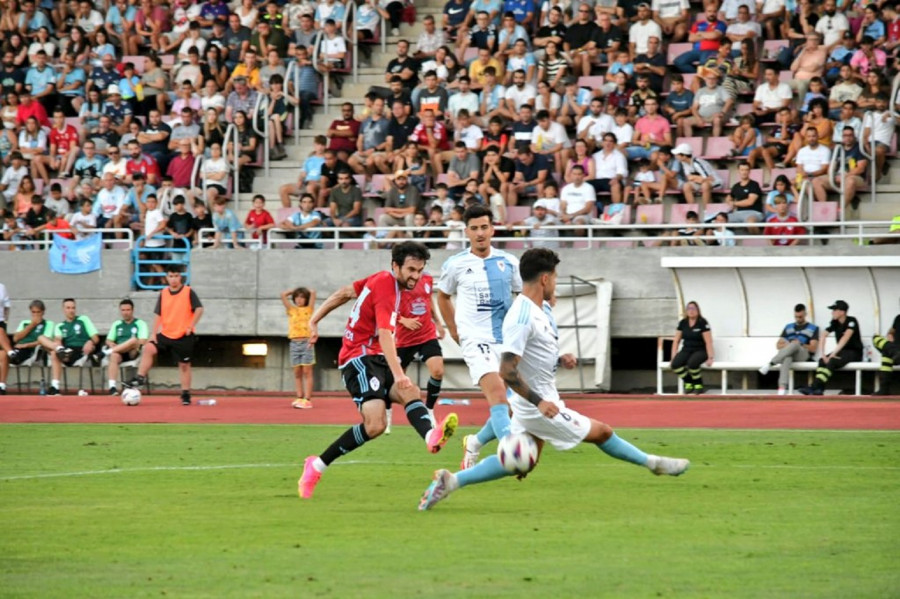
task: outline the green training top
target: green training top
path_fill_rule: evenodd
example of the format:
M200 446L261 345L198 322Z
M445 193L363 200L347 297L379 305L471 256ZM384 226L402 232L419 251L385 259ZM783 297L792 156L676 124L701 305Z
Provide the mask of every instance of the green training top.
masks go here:
M136 337L141 340L145 340L149 338L148 326L145 321L135 317L131 323L127 323L121 319L114 322L111 326L106 340L116 343L121 343Z
M27 344L37 342L38 336L43 335L52 338L55 327L54 322L45 319L42 326L37 326L25 337L20 340L17 344ZM20 322L19 326L15 332L17 333L23 331L31 324L31 320L27 319Z
M76 317L73 321L63 321L56 325L54 336L62 339L63 346L71 348L82 348L91 337L98 334L97 330L89 317L81 315Z

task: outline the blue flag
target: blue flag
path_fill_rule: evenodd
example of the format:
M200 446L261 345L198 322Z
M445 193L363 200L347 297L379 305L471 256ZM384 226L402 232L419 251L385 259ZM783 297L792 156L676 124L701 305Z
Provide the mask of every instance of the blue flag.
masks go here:
M81 274L100 270L101 264L102 234L96 233L89 237L79 240L72 240L64 238L57 234L53 234L53 243L49 251L49 267L52 272L67 274Z

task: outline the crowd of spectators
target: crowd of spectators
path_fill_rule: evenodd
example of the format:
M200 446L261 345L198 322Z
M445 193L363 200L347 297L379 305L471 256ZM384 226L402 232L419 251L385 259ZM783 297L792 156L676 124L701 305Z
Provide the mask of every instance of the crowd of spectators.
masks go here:
M787 213L797 218L798 187L809 178L816 201L828 200L827 169L833 151L844 151L845 204L854 206L872 168L880 179L893 149L895 121L890 112L889 80L897 72L900 20L895 4L797 0L729 0L691 5L689 1L449 0L439 16L425 15L415 43L400 39L384 73L384 85L372 86L360 110L348 101L305 161L297 183L281 187L281 206L312 201L308 216L268 223L303 237L318 226L403 225L453 222L454 207L474 203L490 204L499 223L525 222L509 208L534 205L534 227L622 222L623 205L657 204L670 195L698 205L698 213L708 220L723 212L729 224L779 219L778 203L766 199L778 174L787 175ZM4 0L0 22L2 108L0 201L4 210L4 239L21 239L71 225L73 237L93 226L195 237L192 221L171 218L180 202L191 219L210 220L219 233L214 244L241 247L236 229L254 228L256 206L243 223L226 203L234 185L252 189L252 167L230 172L235 157L242 166L258 164L260 144L269 144L271 159L284 159L285 119L291 106L300 104L300 127L310 124L324 73L337 96L353 52L341 32L347 7L340 1L113 0ZM406 7L402 0L365 0L357 4L355 30L363 66L367 66L383 19L396 36ZM272 126L268 140L258 138L253 126L268 118ZM377 216L361 209L366 197L385 204ZM298 63L299 85L284 79L291 62ZM727 167L735 161L751 167L734 178ZM258 95L268 95L267 111L254 115ZM229 124L237 129L238 144L224 138ZM151 196L161 216L146 219ZM191 176L199 156L204 157L197 180ZM319 65L310 63L317 38Z

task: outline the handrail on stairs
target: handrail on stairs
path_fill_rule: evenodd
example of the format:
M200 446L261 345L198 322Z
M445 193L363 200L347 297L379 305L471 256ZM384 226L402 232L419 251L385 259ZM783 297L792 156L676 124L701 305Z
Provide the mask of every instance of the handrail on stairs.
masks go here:
M346 43L350 45L352 57L352 72L354 84L359 81L358 48L356 14L357 6L354 1L347 2L342 21L341 33L344 38Z
M192 170L190 181L191 181L191 187L196 186L197 178L200 173L204 159L204 155L202 153L195 156L194 164ZM206 202L207 194L207 182L205 178L201 176L202 199Z
M233 167L234 177L232 194L235 206L239 206L240 182L240 160L240 135L235 125L231 122L226 129L224 137L224 142L227 148L228 143L232 143Z
M268 177L270 173L270 148L269 144L270 128L270 120L267 112L269 104L269 99L267 93L257 93L257 97L252 120L252 126L257 135L261 136L263 140L263 163L265 176ZM262 131L259 126L260 110L263 114L262 119L263 120Z
M863 122L863 135L864 139L860 140L859 146L862 154L866 157L869 162L869 170L871 178L870 186L871 202L875 203L877 198L876 189L877 172L876 151L876 143L874 133L874 113L868 112L864 115ZM865 136L866 121L869 121L869 147L867 152Z
M832 154L832 158L829 164L828 177L828 182L831 188L839 194L839 219L842 224L840 228L841 233L845 233L845 228L843 225L846 219L845 210L845 206L846 168L846 151L842 144L837 144ZM839 187L836 183L836 173L841 176ZM834 172L839 169L838 173Z
M289 94L289 90L288 83L291 83L293 88L293 95L291 101L294 107L293 118L294 137L295 145L299 144L301 120L299 82L300 84L300 70L297 62L293 61L289 63L285 73L285 84L286 94Z
M312 56L312 64L315 69L323 78L323 103L326 114L329 110L330 106L330 97L329 93L330 87L330 71L320 69L319 64L319 55L321 51L322 41L324 31L320 29L314 38L312 44L314 49Z

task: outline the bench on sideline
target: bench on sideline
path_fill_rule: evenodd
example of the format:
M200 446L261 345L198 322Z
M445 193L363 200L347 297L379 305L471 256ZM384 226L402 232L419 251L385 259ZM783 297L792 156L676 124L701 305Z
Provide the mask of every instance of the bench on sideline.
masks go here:
M711 366L702 365L704 371L721 372L721 395L728 394L728 372L748 372L757 370L771 359L777 351L776 344L779 337L714 337L713 342L715 360ZM864 361L849 363L837 372L855 371L855 395L861 395L862 375L864 371L878 372L881 361L869 361L873 350L871 344L864 344L863 357ZM657 394L662 395L664 370L670 370L670 361L664 359L664 341L672 341L674 337L659 337L657 349ZM804 362L793 362L789 379L788 394L794 394L794 372L815 372L821 352L820 350L814 358ZM684 394L683 381L678 378L678 394ZM831 335L825 345L830 349L836 342ZM772 369L774 373L780 365L775 365ZM747 388L745 375L743 388ZM876 386L879 378L875 376ZM895 366L896 371L900 366Z

